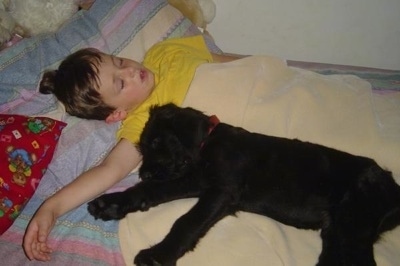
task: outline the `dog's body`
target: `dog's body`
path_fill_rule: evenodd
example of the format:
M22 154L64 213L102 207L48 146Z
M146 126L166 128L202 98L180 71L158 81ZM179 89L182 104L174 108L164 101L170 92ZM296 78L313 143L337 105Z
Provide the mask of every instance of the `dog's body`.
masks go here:
M97 218L105 220L123 218L128 212L143 211L159 204L176 199L195 197L200 198L195 206L176 221L165 239L149 249L143 250L136 256L135 263L139 265L174 265L178 259L188 251L193 250L200 238L204 236L213 225L225 216L234 214L238 211L252 212L270 217L288 225L306 229L321 229L323 246L317 265L375 265L372 246L382 232L392 229L400 223L400 189L389 172L382 169L371 159L353 155L315 144L252 133L223 123L217 125L209 132L211 122L207 116L200 112L190 108L179 108L173 105L152 108L150 117L142 134L139 145L144 160L139 173L143 181L123 192L104 195L89 203L89 212Z

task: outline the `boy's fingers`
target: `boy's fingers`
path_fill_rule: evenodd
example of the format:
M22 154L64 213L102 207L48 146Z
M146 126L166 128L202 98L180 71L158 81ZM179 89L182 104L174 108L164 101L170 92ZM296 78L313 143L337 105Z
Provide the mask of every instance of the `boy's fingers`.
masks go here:
M41 261L49 261L50 259L51 249L49 248L48 247L46 243L42 243L34 241L32 244L31 248L33 256L33 260L34 259Z
M50 256L51 250L47 245L46 243L39 243L37 244L37 248L38 254L40 259L43 260L47 261L50 260Z
M23 241L23 244L24 250L27 256L30 260L34 259L34 255L32 249L33 251L34 240L36 236L38 231L37 228L29 227L25 234Z
M49 233L48 226L39 225L38 236L38 242L36 247L38 252L38 256L39 256L41 260L50 260L50 254L52 250L48 247L47 242L47 238Z
M46 260L45 255L41 252L40 247L40 243L36 242L35 241L32 245L32 250L34 259L42 261Z
M50 254L53 250L47 246L47 242L48 230L47 226L42 226L32 225L27 229L23 242L23 246L27 257L31 260L35 259L39 260L46 261L50 260Z

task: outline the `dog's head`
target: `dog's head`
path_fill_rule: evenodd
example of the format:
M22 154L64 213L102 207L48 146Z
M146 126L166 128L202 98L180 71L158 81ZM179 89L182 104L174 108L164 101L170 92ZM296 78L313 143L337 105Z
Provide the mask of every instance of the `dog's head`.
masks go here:
M139 149L143 157L143 161L139 171L140 179L156 179L161 180L179 178L195 167L198 158L201 145L204 139L207 135L210 122L207 116L197 110L190 108L180 108L173 104L169 104L162 106L151 107L149 119L145 126L140 138L139 145Z

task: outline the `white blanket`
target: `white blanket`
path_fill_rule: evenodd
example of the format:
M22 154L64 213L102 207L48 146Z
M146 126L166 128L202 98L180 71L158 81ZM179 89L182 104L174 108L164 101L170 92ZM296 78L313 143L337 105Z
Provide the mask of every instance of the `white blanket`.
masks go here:
M325 76L299 69L287 67L284 61L277 58L256 56L247 58L224 64L204 64L197 71L184 104L201 110L208 114L216 114L221 121L244 127L249 130L282 137L295 138L321 144L356 154L374 158L380 165L393 171L398 182L400 177L400 93L396 92L383 94L372 93L369 83L354 76ZM320 232L295 229L259 215L239 212L237 217L227 217L217 223L201 241L194 251L188 253L178 261L178 265L202 266L241 265L315 265L321 250ZM121 247L126 263L131 266L134 257L139 251L161 241L175 220L189 209L197 199L185 199L163 204L143 213L132 213L120 222L119 233ZM380 242L375 245L375 255L378 265L397 265L400 260L400 227L386 234Z

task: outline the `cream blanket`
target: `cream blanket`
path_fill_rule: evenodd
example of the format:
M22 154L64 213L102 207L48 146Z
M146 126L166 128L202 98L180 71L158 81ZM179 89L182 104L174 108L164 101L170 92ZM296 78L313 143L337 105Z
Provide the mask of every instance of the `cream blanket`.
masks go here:
M184 104L201 110L208 114L216 114L221 121L240 126L249 130L282 137L295 138L321 144L356 154L374 158L380 165L393 171L398 182L400 178L400 93L394 92L379 94L372 92L369 83L354 76L345 75L325 76L301 69L287 67L284 61L275 57L254 56L223 64L204 64L197 71ZM194 252L188 253L178 261L178 265L202 266L243 265L315 265L321 249L321 242L319 232L295 229L281 224L263 216L241 212L235 217L227 217L215 225L211 230L200 242ZM189 209L197 199L186 199L167 203L151 209L147 212L130 214L120 222L119 233L121 248L127 265L131 265L134 257L139 251L162 240L175 220ZM397 265L400 260L400 227L384 236L383 240L375 245L375 255L378 265Z

